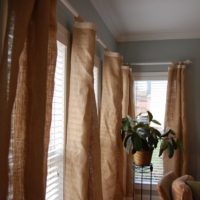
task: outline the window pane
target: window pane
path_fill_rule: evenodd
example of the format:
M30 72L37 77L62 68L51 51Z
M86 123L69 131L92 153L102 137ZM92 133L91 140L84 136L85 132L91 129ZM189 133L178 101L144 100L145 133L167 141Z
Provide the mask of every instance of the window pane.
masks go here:
M98 100L99 96L98 95L98 89L99 85L98 82L99 84L98 79L98 70L99 72L98 67L94 66L93 70L94 84L93 82L94 86L94 90L96 103L97 109L98 111Z
M46 200L63 200L63 182L64 148L64 136L65 128L64 124L65 114L65 69L66 63L67 47L63 44L57 40L57 61L56 66L55 77L54 81L55 81L53 101L52 114L52 119L50 133L50 139L48 155L48 170L47 183L46 196Z
M158 120L162 125L163 126L156 126L155 124L151 124L156 128L157 128L161 131L163 130L164 120L165 109L166 97L167 84L167 80L136 80L138 81L134 81L135 101L135 111L136 115L140 113L140 112L144 112L148 110L154 115L154 119ZM152 164L153 162L153 183L157 183L163 175L163 164L162 157L158 157L159 151L159 144L157 148L153 151ZM144 184L145 183L150 183L150 174L145 174ZM141 178L140 174L139 173L135 173L135 182L140 182Z

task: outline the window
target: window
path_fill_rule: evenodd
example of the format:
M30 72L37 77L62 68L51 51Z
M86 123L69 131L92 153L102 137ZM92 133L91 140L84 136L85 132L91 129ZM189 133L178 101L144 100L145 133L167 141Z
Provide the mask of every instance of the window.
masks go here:
M95 63L93 70L93 75L94 79L93 81L94 87L95 99L97 107L97 112L99 108L100 99L99 101L100 98L99 89L100 86L99 81L100 65L100 61L99 58L95 56L95 61L94 65Z
M47 181L46 196L46 200L63 200L63 190L64 178L63 174L64 162L64 155L65 133L65 122L66 116L65 105L66 97L65 99L66 83L66 77L67 55L67 38L68 32L62 27L58 24L58 30L57 53L57 58L55 76L55 82L53 99L52 112L52 119L50 133L50 140L48 154L48 170Z
M162 73L158 72L152 73L148 73L144 72L146 73L136 73L134 78L134 82L135 112L136 115L147 110L151 111L154 116L155 119L159 121L162 125L163 126L156 126L155 124L155 128L157 128L161 130L162 131L163 130L165 109L166 98L167 82L167 73ZM153 177L152 182L156 184L161 178L163 175L163 164L162 157L158 157L159 151L159 144L157 148L153 151L152 161L153 165ZM145 183L150 183L150 174L145 174L144 184ZM135 183L140 182L141 176L140 174L136 173L135 174Z

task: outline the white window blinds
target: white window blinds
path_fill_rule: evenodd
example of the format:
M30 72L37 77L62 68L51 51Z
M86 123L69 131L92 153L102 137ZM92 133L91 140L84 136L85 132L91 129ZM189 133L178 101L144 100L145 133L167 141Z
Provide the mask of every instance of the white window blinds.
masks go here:
M155 128L159 128L162 132L164 123L165 106L166 100L167 78L167 74L163 79L163 76L159 78L158 73L156 76L156 73L148 75L142 76L142 72L139 77L135 77L134 85L135 99L135 107L136 115L140 113L148 110L151 111L154 116L155 119L159 121L162 125L163 126L156 126L155 124ZM158 144L158 148L154 150L152 158L153 168L153 180L152 178L153 183L157 183L161 178L163 175L163 164L162 157L158 157L159 151L159 146ZM148 184L149 182L150 184L150 173L148 174L149 173L145 174L143 182ZM140 182L141 178L141 174L140 174L136 172L135 175L135 183Z
M98 67L94 66L93 70L94 82L94 90L96 103L97 107L98 105Z
M98 57L96 55L95 58L95 62L93 70L93 79L94 77L93 84L95 96L95 99L97 108L97 112L99 108L100 99L99 101L100 97L100 90L99 92L100 88L99 80L100 66L100 61Z
M63 200L63 179L64 157L64 152L65 130L65 76L65 72L67 56L67 46L61 42L57 41L57 59L55 75L55 81L53 101L52 114L52 119L50 133L50 139L48 155L48 172L47 181L46 196L46 200Z

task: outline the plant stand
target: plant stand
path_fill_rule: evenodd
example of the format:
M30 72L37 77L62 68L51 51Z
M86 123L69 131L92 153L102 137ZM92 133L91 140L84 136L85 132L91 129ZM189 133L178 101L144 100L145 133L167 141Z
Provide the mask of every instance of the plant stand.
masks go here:
M150 200L152 200L152 179L153 165L151 162L150 165L141 166L137 165L136 166L133 162L133 167L135 172L137 172L141 174L140 187L140 192L141 200L143 199L143 184L144 174L150 173Z

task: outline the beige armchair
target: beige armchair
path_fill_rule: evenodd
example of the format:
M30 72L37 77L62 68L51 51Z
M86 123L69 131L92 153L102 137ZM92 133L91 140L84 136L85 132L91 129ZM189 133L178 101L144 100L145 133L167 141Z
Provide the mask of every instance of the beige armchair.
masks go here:
M177 177L173 171L170 172L164 175L162 179L158 182L157 186L157 190L161 200L172 200L172 187L171 187L173 182Z
M193 177L189 175L185 175L180 177L177 177L172 171L163 176L163 178L158 182L157 187L158 193L160 197L161 200L192 200L192 192L190 188L186 183L186 181L194 180L194 178Z
M183 176L182 176L173 181L172 186L172 194L173 200L193 200L192 192L190 188L186 183L188 181L194 180L195 179L191 176L189 175L185 175Z

